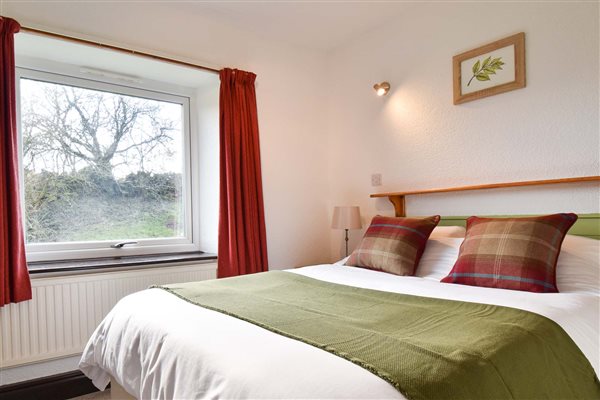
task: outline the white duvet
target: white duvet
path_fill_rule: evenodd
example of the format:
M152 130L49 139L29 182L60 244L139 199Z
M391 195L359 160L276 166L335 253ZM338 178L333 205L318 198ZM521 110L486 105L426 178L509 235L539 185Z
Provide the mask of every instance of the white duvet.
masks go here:
M84 351L80 364L81 369L99 389L104 389L112 376L131 394L140 399L250 398L351 398L403 399L402 395L388 383L353 363L307 344L284 337L254 325L189 303L161 289L149 289L126 297L119 302L96 329ZM330 282L391 292L507 306L534 312L554 320L566 331L586 356L598 374L600 370L600 288L599 241L590 242L579 238L565 240L557 272L560 293L543 294L440 283L439 279L447 273L456 257L461 239L440 238L430 241L416 273L421 277L402 277L379 272L333 264L313 266L287 271Z

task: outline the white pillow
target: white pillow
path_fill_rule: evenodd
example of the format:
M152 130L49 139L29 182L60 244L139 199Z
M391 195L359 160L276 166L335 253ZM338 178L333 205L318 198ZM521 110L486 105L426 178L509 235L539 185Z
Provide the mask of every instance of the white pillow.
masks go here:
M558 260L556 273L558 290L562 293L582 293L600 296L600 240L572 235L566 235L562 245ZM464 239L438 237L428 241L426 248L417 268L415 275L426 278L440 280L450 272L457 259L460 246Z
M420 277L433 279L438 281L445 277L451 270L458 257L459 248L465 237L443 237L437 236L428 240L425 250L420 260L416 270L415 275Z
M334 263L334 265L344 265L346 262L350 257L351 256L348 256Z
M432 279L438 281L448 275L457 259L460 246L464 239L466 232L465 227L459 226L437 226L431 233L424 252L415 271L415 276Z
M450 238L464 238L466 233L466 228L461 226L436 226L432 232L429 238L449 237Z
M437 276L442 270L445 271L438 281L448 274L457 258L458 250L454 251L454 247L457 242L459 247L465 237L466 229L460 226L436 226L430 236L424 253L417 267L416 276L424 276L419 274L419 270L424 261L426 265L424 269L426 275L431 274ZM448 247L448 243L445 243L444 238L460 238L459 242L450 241L452 250ZM334 263L334 265L344 265L349 257L347 257ZM439 262L443 259L442 265L431 265ZM446 272L447 265L451 260L451 264ZM434 249L429 250L430 246Z
M563 293L572 292L600 295L600 240L571 235L566 235L562 245L557 264L556 274L557 278L557 285L559 292Z

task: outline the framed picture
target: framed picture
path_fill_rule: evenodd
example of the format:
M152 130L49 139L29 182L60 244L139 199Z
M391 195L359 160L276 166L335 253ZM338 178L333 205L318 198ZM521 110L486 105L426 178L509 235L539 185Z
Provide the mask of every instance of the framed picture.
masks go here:
M453 89L455 105L493 95L525 87L525 34L522 32L511 36L460 54L453 57Z

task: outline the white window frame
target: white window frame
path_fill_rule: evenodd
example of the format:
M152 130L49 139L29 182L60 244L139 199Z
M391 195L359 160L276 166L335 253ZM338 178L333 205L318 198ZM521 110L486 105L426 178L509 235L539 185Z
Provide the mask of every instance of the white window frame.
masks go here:
M137 84L128 82L126 86L115 78L90 79L76 72L71 68L65 68L68 74L62 72L56 65L52 65L52 73L46 68L36 68L17 66L16 71L17 119L19 135L19 160L20 176L24 175L23 162L20 105L20 79L22 78L85 88L179 104L183 105L183 139L184 163L182 189L184 201L184 236L179 238L155 238L151 239L129 238L138 242L134 245L127 245L118 249L109 247L124 240L113 240L80 242L26 243L27 260L32 262L58 260L71 260L106 257L115 257L200 251L199 240L199 222L197 217L199 213L199 186L197 181L198 161L198 138L196 122L196 98L193 90L187 90L178 86L148 81ZM22 212L25 222L24 179L21 179L21 202ZM24 231L26 227L23 221Z

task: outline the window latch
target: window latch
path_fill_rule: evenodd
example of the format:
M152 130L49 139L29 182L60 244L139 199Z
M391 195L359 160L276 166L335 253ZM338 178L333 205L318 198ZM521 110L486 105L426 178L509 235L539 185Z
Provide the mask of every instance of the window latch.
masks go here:
M138 244L138 242L136 241L124 241L113 244L109 247L118 249L122 248L126 245L130 245Z

